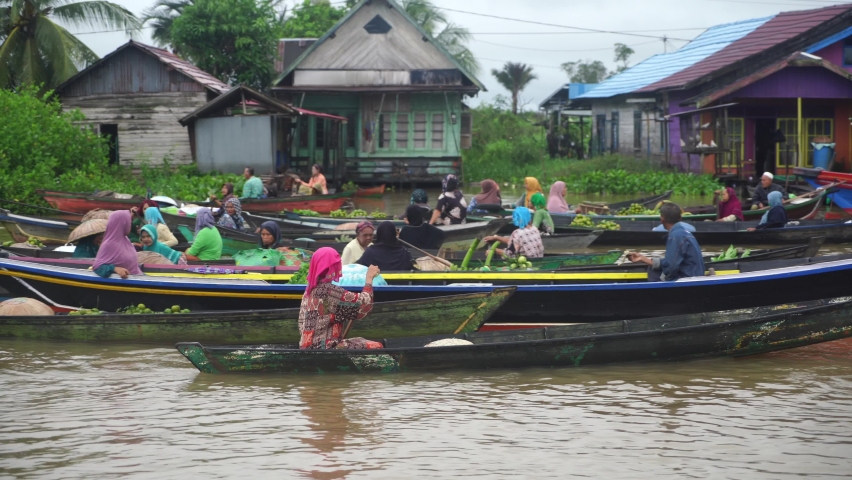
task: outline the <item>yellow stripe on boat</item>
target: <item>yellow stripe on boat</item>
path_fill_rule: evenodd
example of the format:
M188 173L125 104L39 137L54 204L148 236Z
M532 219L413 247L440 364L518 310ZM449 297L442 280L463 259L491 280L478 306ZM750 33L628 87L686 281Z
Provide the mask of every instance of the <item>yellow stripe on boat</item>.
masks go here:
M223 292L214 292L179 289L172 290L152 288L145 286L121 286L93 283L81 282L38 275L19 272L14 272L0 269L0 275L5 275L25 279L36 280L51 283L92 289L139 293L147 293L173 295L210 297L215 296L222 296ZM228 292L228 297L243 298L257 298L291 300L297 300L303 297L302 293L296 294L245 293L241 292Z
M496 280L555 281L610 280L614 281L625 280L647 280L647 273L544 273L522 272L493 273L477 272L427 272L425 273L382 273L381 276L388 281L414 281L421 280L436 281L479 280L483 281ZM288 281L293 274L202 274L182 272L159 272L155 273L146 273L146 275L158 277L187 278L198 278L234 280ZM737 270L730 270L726 271L717 271L715 275L731 275L741 273Z

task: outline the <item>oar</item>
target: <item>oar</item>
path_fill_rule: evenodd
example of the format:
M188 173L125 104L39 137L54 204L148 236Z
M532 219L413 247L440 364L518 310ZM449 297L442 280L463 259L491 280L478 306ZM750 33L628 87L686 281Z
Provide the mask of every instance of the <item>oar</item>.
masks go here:
M419 252L431 258L432 259L437 261L451 268L453 264L446 260L439 257L433 255L400 239L398 239L402 244Z
M68 212L52 208L35 205L4 199L0 199L0 203L5 203L18 205L33 208L49 211L53 211L65 214L79 216L83 217L83 214L72 212Z

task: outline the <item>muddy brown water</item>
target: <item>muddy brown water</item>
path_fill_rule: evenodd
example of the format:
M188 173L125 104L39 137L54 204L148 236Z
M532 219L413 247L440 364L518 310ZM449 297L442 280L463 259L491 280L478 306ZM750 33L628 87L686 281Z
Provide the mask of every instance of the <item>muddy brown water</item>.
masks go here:
M852 339L754 357L587 368L349 376L221 376L200 374L176 350L139 345L105 345L0 339L0 389L3 399L0 427L0 478L247 478L553 478L582 477L627 478L849 478L852 467ZM382 209L401 212L407 204L409 192L386 195ZM376 207L359 200L359 207L372 212Z

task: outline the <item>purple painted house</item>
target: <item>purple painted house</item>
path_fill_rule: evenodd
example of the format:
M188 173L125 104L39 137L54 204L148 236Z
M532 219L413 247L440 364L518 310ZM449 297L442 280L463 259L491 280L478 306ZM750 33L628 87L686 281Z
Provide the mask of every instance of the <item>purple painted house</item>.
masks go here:
M686 171L713 173L741 178L756 178L765 171L781 173L794 166L813 166L815 143L836 143L834 161L848 172L852 162L850 124L852 117L852 4L818 9L791 12L712 27L678 51L652 57L603 83L575 100L574 106L590 108L594 117L595 151L599 153L617 153L656 158Z

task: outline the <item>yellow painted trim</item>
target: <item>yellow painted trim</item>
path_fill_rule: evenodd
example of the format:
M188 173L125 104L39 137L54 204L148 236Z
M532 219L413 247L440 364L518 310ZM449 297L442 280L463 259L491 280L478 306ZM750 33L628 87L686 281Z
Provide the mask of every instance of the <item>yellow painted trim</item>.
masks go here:
M638 280L647 279L647 273L546 273L524 272L510 273L460 272L425 272L421 273L383 273L382 277L389 281L420 280L484 280L544 280L548 281L573 280ZM291 278L292 274L231 274L215 275L188 273L146 273L146 275L157 277L186 278L197 278L243 280L287 281ZM728 275L741 273L737 270L717 271L715 275Z
M126 287L93 283L87 283L49 277L25 273L13 272L6 270L0 270L0 275L4 275L19 278L43 281L49 283L102 290L116 291L138 293L148 293L172 295L212 297L224 295L224 292L212 292L188 290L181 289L177 290L156 289L143 286L135 287ZM275 299L294 300L303 298L303 294L279 294L257 293L227 292L228 297L245 298L254 298Z

